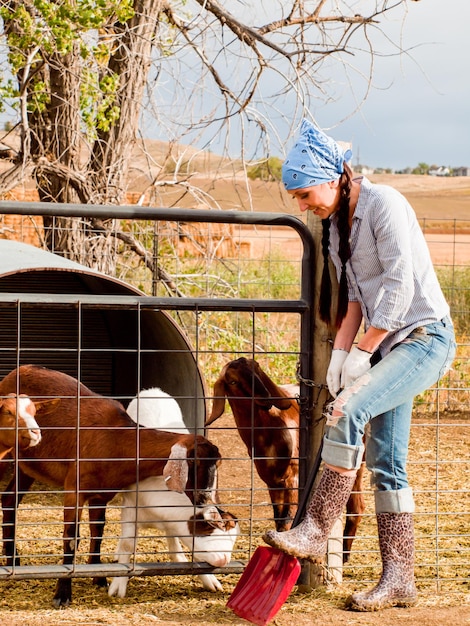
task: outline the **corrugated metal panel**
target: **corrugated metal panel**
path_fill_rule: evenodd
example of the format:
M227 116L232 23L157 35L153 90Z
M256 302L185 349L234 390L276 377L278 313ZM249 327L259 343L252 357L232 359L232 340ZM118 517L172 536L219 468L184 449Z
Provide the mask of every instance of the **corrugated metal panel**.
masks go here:
M24 244L3 240L0 244L0 377L20 365L30 363L59 370L78 378L97 393L122 399L124 403L142 388L159 386L177 398L183 410L188 427L203 429L205 414L205 385L187 339L168 314L162 311L103 307L88 307L79 302L74 305L55 302L44 304L20 303L15 306L1 300L1 293L19 294L130 295L143 295L134 287L42 250Z

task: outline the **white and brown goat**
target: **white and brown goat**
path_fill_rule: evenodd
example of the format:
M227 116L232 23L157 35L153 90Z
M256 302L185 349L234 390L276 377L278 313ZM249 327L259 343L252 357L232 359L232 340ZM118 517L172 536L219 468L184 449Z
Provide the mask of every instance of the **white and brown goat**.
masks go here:
M121 534L116 552L117 562L128 564L131 557L136 552L139 528L159 529L165 534L170 559L175 562L187 562L182 545L190 552L194 561L207 563L215 567L223 567L230 562L232 550L240 531L238 523L234 516L213 505L200 507L193 505L185 493L178 493L167 489L163 477L151 477L139 482L138 488L134 485L124 492L121 513ZM111 582L108 592L110 596L124 597L126 593L128 577L114 577ZM204 589L215 592L223 589L215 574L198 574Z
M136 551L139 528L155 528L163 532L166 537L169 554L172 561L179 562L187 561L182 544L191 552L194 561L205 562L215 567L223 567L229 563L234 544L240 532L238 522L233 515L215 506L194 506L186 494L168 490L163 477L153 476L140 481L137 485L132 485L122 493L121 524L121 534L116 552L117 562L128 564L131 556ZM190 433L183 420L180 407L174 398L159 388L155 387L140 391L137 397L131 400L127 408L128 415L138 424L150 428L182 433ZM124 597L126 593L128 577L114 577L107 592L112 596ZM199 576L204 588L210 591L222 590L221 584L213 574L200 574Z

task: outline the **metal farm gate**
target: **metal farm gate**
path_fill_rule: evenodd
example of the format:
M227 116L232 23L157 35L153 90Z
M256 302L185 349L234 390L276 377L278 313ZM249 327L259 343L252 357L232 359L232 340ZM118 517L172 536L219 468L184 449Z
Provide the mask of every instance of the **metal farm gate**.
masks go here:
M302 487L323 428L320 401L325 402L325 387L314 378L317 344L315 333L315 238L300 219L287 215L246 212L1 202L2 214L22 216L20 229L35 246L0 239L0 378L20 364L35 363L76 376L95 392L120 400L125 406L140 389L158 385L177 399L189 430L204 434L219 447L223 460L219 473L220 506L237 516L241 531L228 566L217 569L191 559L187 564L170 562L165 544L155 530L142 533L131 565L114 563L119 530L120 496L109 504L100 570L87 564L87 516L82 520L80 549L73 567L61 567L63 523L60 491L38 483L22 502L18 514L16 542L22 565L0 566L0 580L71 577L172 575L214 573L218 576L240 573L267 529L274 525L269 495L241 441L227 403L225 414L205 432L204 423L213 401L213 385L225 363L241 356L255 359L277 384L299 384L299 393L293 393L300 406L300 483ZM460 333L456 365L441 383L417 400L410 449L409 470L416 497L417 582L422 590L456 592L468 591L470 543L470 428L468 405L469 332ZM164 259L166 273L143 271L137 259L123 256L116 243L116 276L110 277L41 249L45 237L40 216L115 219L135 234L138 224L145 224L142 240L158 261ZM376 580L380 569L372 494L367 479L363 485L366 508L348 563L329 572L332 578L354 585ZM452 281L444 288L455 313L468 315L467 299L455 297L462 285ZM1 462L1 491L11 475L11 463ZM332 540L331 552L341 554L341 545Z
M140 389L158 386L174 397L181 407L187 427L193 432L202 433L211 395L201 363L213 357L202 338L214 314L245 317L251 330L242 349L226 350L218 356L217 363L244 355L267 361L285 356L294 364L284 382L296 383L296 369L300 377L300 396L293 399L302 405L301 482L305 476L308 451L309 409L312 402L312 386L304 383L311 379L313 318L311 274L313 254L311 233L297 218L269 214L227 213L204 211L46 205L3 204L3 212L30 215L90 216L123 220L154 220L187 224L198 221L256 225L261 228L287 227L303 247L302 261L296 280L297 295L291 299L257 297L239 298L146 296L137 288L36 247L14 241L0 240L0 312L2 323L0 338L0 374L2 378L17 366L30 363L61 371L78 378L95 392L120 400L126 406ZM19 507L16 542L22 565L0 567L0 579L44 578L171 574L213 572L218 570L196 562L186 564L165 562L166 551L149 538L140 540L134 564L127 566L113 563L119 528L119 501L108 506L108 528L102 552L104 564L99 568L86 564L87 523L82 523L80 552L73 568L57 565L61 552L61 494L40 483ZM224 465L236 465L242 454L237 440L233 449L224 450L224 443L218 445L224 459L219 484L220 505L235 512L243 531L230 564L222 572L241 572L257 539L252 525L268 523L271 517L264 490L257 484L250 459L241 459L243 480L231 485L224 484ZM294 346L287 355L257 348L266 332L264 317L285 315ZM230 504L226 494L238 487L237 505ZM3 488L12 471L5 462ZM191 341L182 327L188 328ZM34 537L29 536L34 525Z

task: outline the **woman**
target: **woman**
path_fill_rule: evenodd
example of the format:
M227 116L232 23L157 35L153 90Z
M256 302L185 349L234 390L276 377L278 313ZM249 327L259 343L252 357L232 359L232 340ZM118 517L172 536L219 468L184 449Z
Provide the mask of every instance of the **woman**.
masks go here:
M391 606L412 606L417 595L414 579L413 493L407 479L406 466L413 398L435 383L449 368L455 353L455 339L448 306L435 275L427 246L413 210L405 198L390 186L373 184L365 178L353 178L346 161L352 156L314 125L304 119L298 140L283 165L282 173L284 185L303 211L309 210L322 219L324 266L321 292L320 315L328 323L330 314L331 290L327 261L329 252L337 271L339 286L335 341L327 374L328 388L334 399L328 410L322 454L324 469L320 482L311 499L304 520L296 527L283 533L268 531L263 538L267 543L291 555L312 560L324 555L329 532L347 501L363 456L363 438L366 425L370 428L366 449L366 464L371 473L382 563L382 576L373 590L352 594L346 605L354 610L371 611ZM357 344L353 346L362 322L364 327Z

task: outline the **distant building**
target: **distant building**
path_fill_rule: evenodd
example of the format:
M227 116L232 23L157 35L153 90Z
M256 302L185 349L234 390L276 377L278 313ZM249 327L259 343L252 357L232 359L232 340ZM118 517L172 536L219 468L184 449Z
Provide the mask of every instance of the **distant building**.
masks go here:
M362 174L366 176L370 175L375 173L377 171L375 169L367 166L361 165L357 165L354 167L354 171L359 174Z
M449 176L450 174L450 170L448 167L440 166L441 167L430 168L428 172L429 176Z
M459 167L453 168L453 175L456 176L470 176L470 167L462 166L463 167Z

